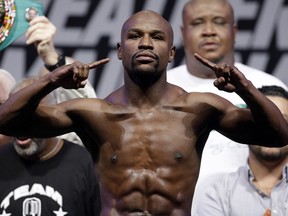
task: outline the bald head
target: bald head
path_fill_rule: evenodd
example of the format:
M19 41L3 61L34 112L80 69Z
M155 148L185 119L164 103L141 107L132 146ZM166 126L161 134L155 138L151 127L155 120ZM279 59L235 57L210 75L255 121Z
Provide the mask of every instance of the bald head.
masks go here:
M203 57L215 63L220 63L224 62L228 64L234 64L235 37L237 30L234 20L234 13L231 4L226 0L190 0L184 6L182 15L183 23L181 27L186 61L189 66L189 72L196 76L205 77L209 76L214 78L215 74L208 70L203 69L199 70L195 68L195 62L194 53L198 53ZM215 45L214 47L206 46L207 39ZM197 67L198 62L196 62Z
M2 69L0 69L0 104L2 104L8 98L10 93L16 82L13 76L8 72ZM10 137L0 134L0 145L10 143Z
M169 37L169 45L172 46L173 44L174 37L173 30L170 24L159 14L154 11L150 10L144 10L139 12L138 12L133 15L128 19L125 22L122 27L121 34L121 41L123 41L123 38L129 29L133 28L137 28L144 27L148 24L152 26L154 26L155 30L163 31L167 36L168 39Z
M11 91L11 93L14 93L24 88L29 85L30 85L34 82L38 80L40 78L37 76L32 76L23 79L17 83ZM52 91L52 92L48 94L45 98L42 99L40 103L44 105L54 105L58 102L57 101L56 91Z
M6 70L0 69L0 101L1 103L6 100L9 96L10 93L12 89L16 83L16 81L12 75L8 72Z
M191 7L195 7L194 6L199 4L203 5L207 5L208 6L212 4L216 4L220 5L224 8L227 8L229 19L231 22L231 24L234 24L235 20L234 19L234 11L232 6L228 0L190 0L185 4L183 8L182 15L183 23L185 19L185 14L189 11Z
M124 68L125 74L129 74L129 79L127 75L127 80L132 79L135 83L146 80L148 81L144 83L152 83L151 80L155 81L161 77L166 72L168 63L173 61L175 53L175 47L173 44L173 31L171 26L162 16L155 12L150 10L144 10L134 14L123 24L121 32L121 42L117 44L118 50L118 59L120 59Z
M234 19L234 11L232 6L228 0L190 0L184 5L182 13L182 17L183 23L185 19L185 15L189 9L195 6L200 4L209 6L210 5L213 3L213 4L217 4L224 8L227 8L229 18L231 22L231 24L234 24L235 20Z

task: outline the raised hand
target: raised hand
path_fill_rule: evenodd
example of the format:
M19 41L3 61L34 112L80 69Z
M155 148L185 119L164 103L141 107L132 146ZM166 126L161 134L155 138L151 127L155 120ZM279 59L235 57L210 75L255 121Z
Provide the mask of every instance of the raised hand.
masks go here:
M26 44L34 44L40 57L41 57L45 64L52 65L54 65L58 60L58 54L54 45L54 43L53 39L56 33L56 28L54 25L47 17L43 16L38 16L34 18L29 22L29 27L26 33L27 41L26 39Z
M219 90L223 90L228 92L232 92L241 90L247 83L248 80L245 77L237 68L224 63L218 64L216 64L200 56L199 54L195 53L194 55L196 59L204 65L210 68L214 71L217 78L214 82L214 86L218 88Z
M93 69L99 66L100 65L105 64L109 62L109 58L105 58L98 61L93 62L89 64L85 64L78 61L74 62L75 63L70 64L60 67L53 71L53 73L49 73L46 75L54 85L68 89L76 89L85 87L88 78L89 72L89 70Z

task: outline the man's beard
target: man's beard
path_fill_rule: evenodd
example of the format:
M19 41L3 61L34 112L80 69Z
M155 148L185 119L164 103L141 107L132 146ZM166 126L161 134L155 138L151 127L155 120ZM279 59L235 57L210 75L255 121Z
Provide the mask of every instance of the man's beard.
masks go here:
M250 149L253 153L255 156L264 161L271 162L278 162L284 160L286 157L287 159L287 151L279 151L281 150L274 152L267 152L263 150L258 151L250 148Z
M35 156L40 152L42 151L44 147L42 143L37 143L33 141L29 144L30 145L24 148L22 148L15 143L15 141L14 140L13 144L16 151L19 155L25 158L31 158Z
M139 83L150 81L148 82L153 82L153 80L157 80L161 74L158 73L159 63L159 61L157 61L157 64L151 69L144 69L137 67L135 62L133 58L133 60L131 64L131 73L130 75L132 80L138 83L141 82Z

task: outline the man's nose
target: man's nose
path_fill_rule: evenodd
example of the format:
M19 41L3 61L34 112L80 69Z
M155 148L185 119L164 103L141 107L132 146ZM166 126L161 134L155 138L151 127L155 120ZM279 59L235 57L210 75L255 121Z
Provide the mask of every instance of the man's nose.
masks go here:
M154 48L152 38L148 35L144 35L141 39L139 44L139 48L152 49Z
M211 22L207 22L204 26L202 33L204 36L212 36L216 35L215 27L214 26Z

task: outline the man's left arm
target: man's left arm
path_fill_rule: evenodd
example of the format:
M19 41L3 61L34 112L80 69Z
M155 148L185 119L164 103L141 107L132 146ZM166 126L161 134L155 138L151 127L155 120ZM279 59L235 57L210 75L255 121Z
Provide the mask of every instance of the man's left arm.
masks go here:
M223 115L220 119L218 125L218 131L230 138L238 142L273 147L280 147L288 144L288 124L280 111L274 103L273 103L254 86L251 81L247 80L243 73L233 66L230 66L226 64L221 64L217 65L202 57L196 54L194 55L201 63L214 70L217 78L214 82L215 87L226 92L234 92L240 96L245 102L248 105L249 109L243 109L230 106L226 108L223 108Z

